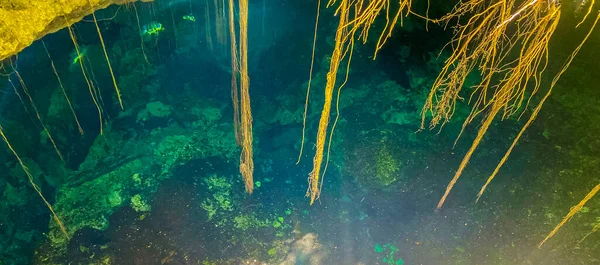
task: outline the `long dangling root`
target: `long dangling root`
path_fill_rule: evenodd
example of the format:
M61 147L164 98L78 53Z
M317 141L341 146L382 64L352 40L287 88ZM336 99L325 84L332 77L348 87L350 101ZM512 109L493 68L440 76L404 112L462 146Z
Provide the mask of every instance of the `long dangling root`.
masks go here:
M348 22L349 12L348 1L342 1L339 11L339 26L336 32L334 50L331 57L329 71L327 74L327 80L325 88L325 95L323 109L321 115L317 134L316 151L313 161L313 169L309 175L309 187L307 191L307 196L310 196L310 204L312 205L316 199L320 196L320 184L321 170L323 159L324 148L326 139L333 93L336 81L338 69L341 61L345 43L344 39L346 31L343 26Z
M309 79L307 87L305 102L303 116L303 124L301 142L300 150L296 164L299 164L303 153L305 138L306 125L306 121L308 109L312 78L314 66L314 62L316 46L317 36L319 21L321 5L321 0L318 0L317 7L317 11L315 24L314 31L312 51L311 58L310 70L309 75Z
M581 244L588 236L594 233L595 233L600 230L600 222L598 223L593 227L591 231L586 234L582 239L577 242L577 244Z
M135 3L131 3L131 4L133 7L136 18L138 28L140 39L141 45L140 43L142 53L146 63L150 65L150 63L145 52L143 34L142 36L142 31L139 19L139 16L136 5Z
M400 0L398 9L393 17L390 17L390 0L377 0L366 3L359 1L341 0L336 12L340 19L336 33L334 49L332 53L325 89L324 102L320 117L316 140L316 148L315 155L313 159L313 168L309 175L309 186L307 192L307 196L309 196L311 205L319 198L323 182L323 175L325 170L321 172L325 148L325 143L329 137L329 141L325 169L328 163L331 146L331 140L335 125L328 131L333 95L336 84L337 76L340 64L352 50L355 39L362 40L364 44L367 40L372 25L380 13L385 12L386 24L383 31L379 37L374 54L374 58L390 36L397 21L400 19L403 12L409 13L411 0ZM338 1L334 0L328 1L328 7L333 5ZM346 72L347 78L350 62L349 57ZM336 107L337 111L336 118L336 122L339 117L339 108ZM338 100L339 95L342 85L338 89ZM354 16L350 19L351 12ZM309 104L307 100L305 104Z
M593 197L594 197L597 192L600 191L600 184L598 184L585 196L583 200L582 200L576 205L571 208L569 212L557 226L538 244L538 248L541 248L546 242L548 240L556 234L560 228L570 220L576 213L580 211L587 202L588 201Z
M78 60L84 78L87 84L89 93L90 93L92 100L96 106L99 118L99 123L100 133L102 136L103 132L103 123L102 110L97 100L91 84L89 79L86 73L83 63L83 59L78 46L75 35L72 28L69 24L67 19L65 18L64 18L67 23L68 27L68 31L71 39L74 45L77 56L82 59Z
M254 165L252 155L253 155L252 146L253 139L252 134L252 118L250 104L249 86L248 65L248 59L247 55L248 49L247 43L248 17L248 0L239 0L239 10L240 42L239 46L240 62L240 102L241 118L242 148L242 152L240 162L240 171L244 179L246 191L251 194L254 186L253 177Z
M476 137L466 154L438 204L437 209L441 207L495 118L501 113L502 120L514 115L522 115L539 88L542 75L548 63L548 45L561 17L560 7L557 2L536 0L526 2L513 12L516 0L503 0L490 3L480 0L472 0L458 4L454 11L436 22L447 22L453 18L462 16L468 13L474 13L464 25L459 25L454 39L448 44L455 48L434 83L422 111L422 120L421 129L424 129L427 116L432 115L429 126L431 128L444 125L453 115L459 95L463 88L467 75L477 68L481 71L482 80L473 89L469 98L469 103L473 103L471 112L464 122L457 139L461 136L467 126L479 115L483 114L483 120ZM478 199L508 157L522 133L534 120L543 104L542 100L509 149L478 195ZM501 80L498 84L492 86L493 80ZM508 29L516 26L516 31Z
M121 109L124 109L121 97L120 91L115 78L114 74L106 48L101 32L96 19L95 12L92 13L93 18L101 44L107 63L109 70L117 96Z
M252 120L249 89L248 62L248 42L247 38L248 22L248 0L239 0L239 46L238 48L235 36L234 1L229 0L229 30L231 41L232 81L232 97L234 109L234 127L236 138L236 142L242 147L242 151L240 155L240 172L244 181L246 192L252 194L254 188L253 175L254 170L253 155L253 149ZM238 73L240 77L239 94L238 93L237 77ZM237 54L237 49L239 49L239 61Z
M229 6L228 10L229 18L230 48L231 58L231 70L232 74L231 83L231 95L233 104L234 124L234 131L237 145L241 147L242 140L240 128L241 127L240 122L239 97L237 76L239 75L239 62L237 52L237 42L235 32L236 32L235 25L234 3L233 0L229 0Z
M600 184L597 184L591 191L576 205L572 207L570 211L563 219L538 246L538 248L541 248L545 242L551 238L558 230L572 218L575 214L581 210L586 203L600 191ZM551 84L551 89L556 84L562 75L567 69L570 65L576 55L592 33L600 19L600 11L597 16L589 30L587 34L582 41L573 52L572 52L567 61L556 76L554 78ZM539 106L541 107L542 101Z
M223 47L227 44L227 32L226 28L227 22L227 18L225 17L224 8L225 10L224 1L214 0L215 12L214 11L215 19L215 30L217 42L219 43L219 48L221 49Z
M59 76L53 61L47 48L44 41L42 39L41 41L48 57L50 61L51 65L52 68L60 86L67 103L73 116L78 128L80 134L84 133L74 109L68 96L61 80L60 76Z
M32 107L40 124L51 143L60 160L64 162L64 159L56 144L56 143L53 138L42 119L40 114L22 78L18 71L13 66L13 70L19 81L23 90L27 96Z
M35 183L33 180L33 177L27 167L23 162L19 156L11 145L5 134L4 133L3 128L0 124L0 135L19 163L28 178L30 183L34 189L42 199L52 214L54 219L57 223L63 234L68 238L69 236L65 227L60 219L49 202L45 198L41 192L40 188Z

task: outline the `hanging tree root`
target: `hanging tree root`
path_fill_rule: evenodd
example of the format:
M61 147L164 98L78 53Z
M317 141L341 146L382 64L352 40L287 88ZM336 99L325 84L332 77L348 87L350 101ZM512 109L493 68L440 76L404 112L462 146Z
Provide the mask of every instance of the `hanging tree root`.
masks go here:
M540 81L548 63L548 45L561 17L560 3L553 1L532 0L523 3L514 11L517 1L513 0L504 0L492 2L480 0L469 0L458 5L453 12L434 22L447 24L453 19L472 13L471 17L464 23L457 26L455 37L447 46L453 47L453 53L446 61L445 65L435 81L421 112L422 118L421 129L425 128L427 122L429 128L442 127L453 116L457 101L462 99L459 94L463 90L466 77L477 68L482 79L478 84L472 87L468 101L472 106L472 110L463 123L457 142L467 125L482 115L482 122L475 138L437 205L437 209L441 208L450 192L462 173L495 118L500 115L502 119L517 115L521 117L540 87ZM535 107L533 112L496 168L478 194L477 201L505 162L526 128L533 122L558 79L571 62L569 61L555 77L550 88Z
M94 22L103 50L105 57L113 83L117 96L121 109L124 109L123 105L119 88L116 81L115 77L106 48L103 37L96 18L95 13L94 11L92 14Z
M72 41L78 58L82 59L77 60L79 64L84 78L88 87L88 91L97 110L99 119L99 126L100 134L103 135L103 124L102 109L99 104L99 102L95 95L94 90L85 70L83 63L84 59L80 51L79 46L76 40L76 37L71 26L68 26L69 35ZM64 18L66 22L66 20L68 19Z
M70 100L63 85L62 81L58 73L53 60L52 59L44 41L42 39L41 41L44 49L49 59L54 73L58 81L59 85L67 103L76 123L78 130L82 136L84 132L80 124L79 120L77 116Z
M307 192L307 196L310 196L310 204L312 205L319 196L320 194L320 189L319 182L321 166L323 161L323 155L331 106L333 91L341 58L344 42L342 42L345 33L342 26L348 21L348 5L347 1L343 1L338 11L339 21L339 26L336 32L334 50L331 57L329 71L327 75L327 81L325 89L325 97L317 134L316 151L315 157L313 159L313 169L309 175L309 186Z
M374 54L374 58L390 36L396 23L402 16L404 12L409 13L411 0L401 0L397 10L390 15L390 0L375 0L367 3L360 1L340 0L335 14L340 17L336 32L334 48L330 61L330 65L326 80L324 101L319 122L316 139L316 148L315 155L313 159L313 168L309 175L308 181L309 185L307 192L311 205L319 198L323 182L323 175L326 169L321 172L324 157L325 145L328 133L330 141L327 148L328 151L326 161L328 161L331 147L331 141L335 125L329 131L329 124L334 91L336 86L337 76L341 61L347 58L348 62L348 66L346 70L346 78L348 74L351 57L352 49L355 39L362 40L364 44L368 39L369 34L371 27L375 20L381 13L385 13L386 24L381 34L378 39ZM329 0L327 7L335 5L339 1L333 0ZM338 95L337 100L339 100L339 92L347 80L338 89ZM307 91L307 99L305 104L308 104L309 91ZM336 115L336 122L339 115L339 108ZM306 117L307 106L305 106L305 112L304 117ZM318 4L318 11L320 8L320 1Z
M252 129L252 120L249 90L248 61L248 43L247 37L248 23L248 0L240 0L239 3L240 42L239 46L240 50L240 107L241 113L240 118L241 122L242 142L242 152L240 162L240 171L244 179L246 191L251 194L254 188L253 175L254 167L252 146L253 142Z
M24 92L29 100L29 102L34 111L37 118L41 126L52 145L60 160L64 162L64 159L56 144L56 143L53 138L42 119L37 107L33 100L33 99L27 88L27 87L21 76L14 66L12 66L12 61L11 64L13 71L17 77ZM9 81L12 85L12 81L10 81L10 77L9 76ZM14 87L16 92L16 89L13 83L13 89Z
M28 168L23 162L20 157L17 153L12 146L4 133L3 127L0 124L0 136L8 147L17 160L27 177L29 182L40 197L44 202L51 213L54 219L58 225L63 234L68 238L69 237L66 229L62 222L58 216L49 202L45 198L41 192L40 188L34 183L33 177Z
M571 208L569 212L557 226L538 244L538 248L541 248L546 242L548 240L556 234L560 228L570 220L576 213L580 211L589 200L593 197L594 197L597 192L600 191L600 184L598 184L585 196L583 200L582 200L576 205Z
M231 70L232 74L231 81L231 95L233 104L234 124L234 131L237 145L241 147L242 141L240 128L241 126L239 104L239 94L237 81L239 73L239 62L237 52L237 45L236 34L235 21L234 4L233 0L229 0L228 14L229 18L230 49L231 63Z
M253 140L252 129L252 120L249 90L248 61L247 31L248 29L248 0L239 0L239 47L237 44L235 36L234 11L234 0L229 0L229 30L231 41L232 81L232 97L234 109L234 127L237 143L242 146L242 151L240 157L240 172L244 181L246 192L252 194L254 188L253 175L254 169L252 144ZM237 75L239 75L240 84L238 93ZM239 61L236 53L236 49L239 49Z

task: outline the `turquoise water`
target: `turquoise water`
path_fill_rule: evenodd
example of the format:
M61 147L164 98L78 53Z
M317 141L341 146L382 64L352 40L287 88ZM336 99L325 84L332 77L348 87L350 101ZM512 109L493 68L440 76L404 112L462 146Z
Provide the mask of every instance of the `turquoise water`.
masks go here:
M596 197L541 249L536 246L597 183L600 158L598 92L594 73L596 36L585 46L505 165L476 205L476 195L526 120L514 118L495 121L441 210L435 208L476 134L481 121L473 121L455 143L465 117L470 113L467 93L457 106L454 118L440 130L420 130L423 101L449 53L441 50L452 36L452 30L426 24L417 17L408 17L373 61L374 41L354 47L351 68L344 63L337 80L349 76L330 119L340 115L333 135L321 196L311 207L306 196L315 148L315 139L337 21L332 8L321 10L302 156L303 115L311 58L316 1L249 1L248 55L254 143L254 194L246 194L239 170L240 149L235 140L231 91L231 63L227 24L216 24L223 15L223 1L160 1L109 7L96 13L125 109L120 106L93 19L86 17L72 27L81 53L77 53L66 29L43 37L43 42L37 41L0 69L0 123L10 144L24 162L36 184L66 227L66 238L8 147L0 150L0 264L426 264L597 264L600 259L600 237L593 229L599 224L600 202ZM550 47L555 56L547 71L555 71L562 63L579 32L571 33L559 27L557 43ZM430 14L447 12L451 6L435 5ZM19 72L31 96L30 102L15 71ZM48 130L63 158L59 158L44 127ZM376 22L374 32L382 31L384 21ZM62 88L52 68L48 53L56 67ZM420 2L413 9L424 9Z

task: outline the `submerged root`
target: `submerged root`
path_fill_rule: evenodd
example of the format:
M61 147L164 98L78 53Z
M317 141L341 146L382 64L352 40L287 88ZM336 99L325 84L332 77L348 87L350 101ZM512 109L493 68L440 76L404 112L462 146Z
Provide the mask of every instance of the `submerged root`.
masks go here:
M46 199L43 195L40 189L34 181L33 177L28 168L21 159L17 153L12 146L4 133L4 128L0 125L0 136L8 147L17 160L27 177L30 183L36 192L44 202L51 213L54 219L58 225L63 234L68 238L69 236L65 227L62 222L58 216L55 212L52 206Z
M77 60L79 64L84 78L87 84L89 92L93 102L96 107L98 113L99 121L100 134L103 135L103 122L102 109L99 104L99 102L96 97L90 81L86 73L83 63L83 58L77 43L75 35L71 26L68 26L68 31L71 39L74 45L75 50L78 58L82 58L82 59ZM65 17L65 21L69 24L67 20Z
M97 32L102 46L105 57L113 83L117 96L121 109L124 109L123 105L119 88L116 81L115 77L106 48L98 23L94 12L92 14Z
M51 65L52 68L60 86L66 101L73 116L78 128L80 134L83 134L84 132L81 126L77 116L70 100L63 85L63 84L52 59L48 50L43 40L42 39L42 43L45 51L50 61Z
M555 1L530 0L521 4L518 8L514 9L519 2L515 0L504 0L493 2L471 0L460 3L452 12L436 22L448 24L451 19L459 18L472 13L469 19L457 26L455 37L446 45L454 48L434 83L421 112L422 118L421 129L425 128L427 122L429 128L441 127L451 119L455 111L457 100L462 100L460 95L464 90L465 80L476 68L482 79L471 89L468 101L472 109L462 126L457 141L467 126L478 117L483 116L475 139L465 155L436 208L441 208L495 118L499 116L503 119L515 116L521 117L539 90L543 74L548 64L548 46L561 18L560 2ZM546 93L535 107L527 122L523 126L506 153L477 195L477 202L504 164L523 133L533 122L557 81L579 49L581 44L572 55L568 62L555 77Z
M58 156L59 156L60 160L64 162L64 159L56 144L56 143L46 126L42 119L37 107L34 102L32 97L29 92L21 76L17 70L13 66L13 71L17 77L19 81L24 92L29 100L30 104L33 109L40 124L46 135L50 141L54 149ZM12 81L9 82L12 83Z
M575 214L579 212L590 199L595 196L598 191L600 191L600 184L598 184L576 205L571 208L569 212L557 226L538 244L538 248L540 248L552 237L557 233L559 229L569 221Z
M346 59L348 60L348 65L346 69L346 79L343 84L338 87L337 101L339 102L339 93L347 80L353 47L355 40L360 40L364 43L367 41L371 27L377 18L381 13L385 13L386 23L384 28L378 40L374 53L374 58L390 36L398 20L401 19L403 13L408 14L411 6L411 0L401 0L393 16L390 16L391 0L360 1L341 0L335 14L340 17L336 32L334 48L331 56L329 69L326 80L324 102L319 122L316 139L316 148L315 155L313 159L313 168L309 175L308 181L309 185L307 192L311 205L319 198L322 187L323 179L323 175L326 170L329 159L331 147L331 141L335 126L339 116L339 109L336 102L337 115L334 124L330 130L329 126L333 97L333 93L336 87L337 75L341 62ZM321 172L323 165L325 146L328 137L329 143L327 149L327 156L325 166L323 172ZM339 2L335 0L330 0L327 5L329 7ZM307 99L305 103L307 106L309 92L307 90Z
M232 97L234 109L234 129L237 143L243 148L240 157L240 172L244 181L246 192L252 194L254 187L253 174L254 170L253 155L252 117L251 110L249 88L250 82L248 74L248 38L247 34L248 28L248 0L239 0L239 46L235 37L234 0L229 0L229 31L231 39L232 82ZM239 75L240 83L238 92L237 76ZM237 54L239 48L239 61Z

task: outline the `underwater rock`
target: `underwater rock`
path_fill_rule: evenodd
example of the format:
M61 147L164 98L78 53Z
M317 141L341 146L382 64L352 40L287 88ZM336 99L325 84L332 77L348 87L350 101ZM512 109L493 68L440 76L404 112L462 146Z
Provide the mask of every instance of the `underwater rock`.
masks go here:
M25 206L30 197L27 190L26 190L24 186L22 186L18 188L13 187L10 183L6 183L4 190L0 197L2 200L6 202L8 206L20 207Z
M363 135L361 139L353 143L349 153L346 154L343 172L348 175L353 176L360 185L368 189L389 189L392 185L401 180L406 180L404 173L407 159L406 152L402 149L397 137L394 132L386 130L374 130Z
M68 136L68 132L76 130L76 124L73 120L73 115L70 108L69 103L65 97L65 95L61 89L57 88L52 91L50 96L48 108L45 119L47 124L53 128L52 132L56 132L58 130L62 131L53 135L55 137ZM65 143L68 139L62 139L61 143ZM76 108L76 102L71 102L71 104L75 104Z
M131 146L135 145L136 141L132 139L130 140L125 139L128 135L121 133L113 132L112 125L108 124L104 129L103 137L96 137L84 160L79 166L78 171L81 172L93 171L100 167L106 167L111 164L117 164L117 161L125 156L135 156L137 151L146 151L145 148L136 147L135 149Z
M304 109L304 105L297 104L297 102L303 100L302 97L296 98L288 94L278 95L274 102L270 102L265 98L258 99L257 101L261 101L262 108L259 108L260 112L257 116L263 122L268 125L277 124L283 125L298 124L302 124L302 117Z
M82 229L89 228L104 230L109 227L109 218L120 207L127 204L141 212L149 211L152 203L149 199L158 189L161 182L170 177L174 168L190 160L216 156L226 160L232 161L238 157L235 139L230 129L232 123L219 123L217 119L206 118L202 121L206 126L198 126L193 130L187 130L175 125L163 128L157 128L148 133L130 138L120 132L114 131L108 126L103 137L98 137L94 143L86 160L81 166L79 171L73 173L68 182L58 190L54 207L56 212L63 220L70 236ZM45 247L49 253L41 254L51 260L64 254L69 240L62 234L55 222L51 221L48 236L50 240ZM138 148L129 148L134 145ZM220 201L225 205L226 201Z
M95 178L75 186L64 186L59 190L54 208L57 214L65 220L69 220L65 224L69 233L75 233L79 230L88 227L100 230L105 230L108 226L108 217L121 205L115 195L115 191L119 193L119 197L126 197L133 196L134 191L132 189L135 185L131 176L138 172L145 172L144 169L149 164L149 160L137 159L119 166L104 174L100 174ZM52 220L50 227L49 237L53 244L58 247L68 242L56 225Z
M67 250L71 261L85 260L87 261L91 259L90 257L93 257L102 252L102 248L109 242L106 233L103 231L91 228L85 228L76 232L73 236L68 245Z
M301 238L295 241L292 245L291 251L282 262L278 263L278 265L317 265L321 264L327 253L323 249L322 245L318 243L317 239L317 235L312 233L308 233Z
M39 134L31 133L22 133L29 129L23 124L19 122L12 120L3 120L2 124L3 128L5 128L4 132L9 140L10 138L11 145L15 151L19 154L24 157L31 157L33 153L32 151L36 149L40 141ZM8 148L1 148L0 153L0 158L6 158L10 157L12 159L13 155ZM4 159L1 161L10 161ZM10 127L10 130L6 129Z
M18 1L4 1L0 2L0 61L13 55L30 45L36 40L41 38L46 35L57 31L68 26L99 9L103 9L112 4L122 4L135 1L136 0L81 0L59 1L42 0L30 1L16 0Z
M155 101L146 104L146 108L140 111L137 116L136 121L138 124L142 125L145 129L150 130L161 127L165 127L168 126L173 110L171 106L164 104L159 101Z
M159 101L154 101L156 102L151 102L147 104L146 105L146 109L142 111L138 114L138 121L148 119L149 117L153 117L164 118L170 116L172 111L171 107Z
M27 167L29 172L33 178L33 182L37 185L41 187L43 186L44 173L41 169L39 165L33 160L27 157L22 158L23 164ZM9 174L13 176L19 180L28 180L28 177L19 163L15 163L9 171ZM28 181L24 182L28 184Z
M148 64L144 51L141 47L125 49L120 47L120 45L113 45L111 49L115 52L118 62L115 62L115 66L120 74L117 82L120 88L124 105L129 106L141 106L149 102L159 100L159 92L161 89L161 74L165 74L165 64Z
M222 176L220 177L216 175L212 175L203 179L208 190L211 192L212 196L208 196L202 203L202 208L206 210L208 216L208 220L211 220L218 214L221 218L215 222L215 226L219 226L226 222L226 216L220 216L225 214L222 212L229 212L233 211L233 206L231 200L231 190L232 186L225 177Z
M135 194L131 199L131 207L137 212L148 212L151 210L151 206L142 198L140 194Z

